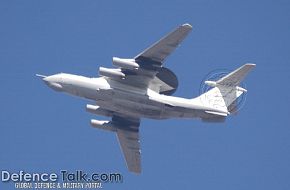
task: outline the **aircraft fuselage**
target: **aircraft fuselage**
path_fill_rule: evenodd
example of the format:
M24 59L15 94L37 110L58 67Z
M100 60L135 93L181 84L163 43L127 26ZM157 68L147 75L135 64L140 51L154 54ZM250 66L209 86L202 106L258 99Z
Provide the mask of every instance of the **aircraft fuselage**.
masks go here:
M117 113L134 117L142 117L154 119L181 118L185 118L202 117L206 116L205 110L213 109L198 105L194 105L194 103L190 103L189 99L163 95L161 95L149 89L145 90L136 87L128 86L108 78L104 77L94 78L90 78L76 75L61 73L44 78L44 80L48 86L55 90L67 93L76 96L95 101L98 106L104 111L110 113Z

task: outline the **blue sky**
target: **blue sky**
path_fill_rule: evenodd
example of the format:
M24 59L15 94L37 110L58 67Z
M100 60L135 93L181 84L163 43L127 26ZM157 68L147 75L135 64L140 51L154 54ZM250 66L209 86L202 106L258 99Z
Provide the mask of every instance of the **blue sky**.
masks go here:
M19 1L1 0L0 5L0 72L1 94L0 135L1 143L0 168L12 171L24 170L30 172L57 172L62 169L72 170L81 169L88 172L121 172L125 181L121 184L105 184L104 189L203 189L233 189L237 190L252 189L277 189L282 190L290 189L290 124L289 111L290 89L289 85L290 75L290 39L289 35L290 23L290 1L224 1L201 0L195 1L120 1L100 0L77 1L73 0L55 1ZM131 58L177 26L187 22L193 25L193 31L178 49L167 59L166 66L175 72L179 79L180 86L174 95L188 97L198 96L200 83L209 72L215 69L234 69L247 62L256 63L257 67L245 80L248 91L246 103L238 115L229 117L226 122L221 124L203 123L198 120L180 120L174 119L159 121L143 119L141 127L142 159L143 174L137 175L128 172L116 138L114 134L94 129L89 124L90 118L100 118L85 112L85 106L89 101L54 92L35 77L35 73L48 74L65 72L89 76L97 76L99 66L111 67L112 56ZM0 183L0 189L13 189L13 185Z

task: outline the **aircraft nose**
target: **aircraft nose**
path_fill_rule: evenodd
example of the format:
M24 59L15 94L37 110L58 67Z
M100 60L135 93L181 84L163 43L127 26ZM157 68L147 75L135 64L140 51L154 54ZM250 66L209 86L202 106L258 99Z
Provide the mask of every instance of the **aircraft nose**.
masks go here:
M54 82L52 80L52 76L45 76L47 77L43 77L42 80L46 83Z
M63 88L60 82L61 82L61 80L59 76L55 75L50 75L52 76L41 76L43 81L44 81L44 83L54 90L58 91L62 91Z

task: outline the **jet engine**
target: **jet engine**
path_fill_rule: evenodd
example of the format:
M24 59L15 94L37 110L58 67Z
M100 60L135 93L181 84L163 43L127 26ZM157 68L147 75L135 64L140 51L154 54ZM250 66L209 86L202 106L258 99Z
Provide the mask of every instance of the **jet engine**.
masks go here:
M122 68L129 69L138 69L139 67L139 65L140 64L136 63L134 59L124 59L116 57L115 58L114 56L112 61L114 65Z
M125 74L119 69L115 69L100 67L99 70L99 75L112 78L119 79L125 78Z
M112 122L104 120L99 120L91 119L91 122L90 122L92 126L93 127L106 130L109 131L116 131L116 129L112 123Z
M94 114L99 115L110 117L114 116L113 115L110 111L100 108L99 106L87 104L86 107L86 111Z

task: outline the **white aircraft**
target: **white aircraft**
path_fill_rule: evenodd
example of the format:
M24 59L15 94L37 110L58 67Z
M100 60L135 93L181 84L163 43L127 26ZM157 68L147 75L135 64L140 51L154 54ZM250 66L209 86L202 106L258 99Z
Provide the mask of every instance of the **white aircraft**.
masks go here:
M99 68L99 78L93 78L63 73L53 75L49 76L39 75L48 86L57 91L63 92L95 101L96 105L87 105L86 110L94 114L111 117L112 121L103 121L92 119L90 124L94 127L114 132L116 133L126 161L129 171L137 173L141 172L141 156L139 132L140 121L141 117L153 119L182 118L199 118L203 121L212 122L222 122L230 113L228 107L243 93L247 91L238 85L252 68L255 67L255 64L246 64L234 71L216 81L206 81L205 83L213 88L193 99L189 99L171 96L175 91L178 85L178 80L174 73L163 66L165 59L173 52L192 29L191 24L183 24L132 59L124 59L113 57L113 64L118 68Z

